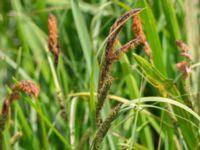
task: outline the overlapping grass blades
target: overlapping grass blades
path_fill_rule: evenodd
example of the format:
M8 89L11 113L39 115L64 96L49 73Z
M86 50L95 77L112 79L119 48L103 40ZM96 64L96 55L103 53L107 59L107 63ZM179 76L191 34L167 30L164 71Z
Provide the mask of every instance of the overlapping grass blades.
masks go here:
M144 74L144 75L149 82L151 84L160 90L161 95L162 95L165 97L170 97L180 102L181 100L181 98L178 90L174 84L173 81L168 79L151 64L146 60L140 56L135 54L133 54L134 57L138 65ZM183 136L184 142L186 143L188 148L191 149L197 146L198 144L198 140L199 136L195 131L196 129L191 127L191 124L181 119L177 118L176 119L174 118L176 120L174 120L180 128L179 136ZM187 113L186 112L176 108L174 108L171 111L172 115L174 113L183 117L186 119L191 120L193 120L193 117L192 117ZM197 118L199 117L197 114ZM170 106L169 109L171 109ZM190 133L190 135L187 134ZM173 120L173 115L172 118Z

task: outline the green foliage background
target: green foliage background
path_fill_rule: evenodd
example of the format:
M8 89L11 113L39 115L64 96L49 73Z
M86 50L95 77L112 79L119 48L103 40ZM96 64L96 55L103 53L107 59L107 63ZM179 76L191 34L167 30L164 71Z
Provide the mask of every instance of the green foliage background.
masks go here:
M114 95L114 100L128 100L140 97L159 96L171 98L176 101L187 105L184 100L187 96L192 100L193 106L191 110L178 103L179 108L172 115L168 109L167 99L161 104L160 101L140 102L136 108L124 107L120 113L119 117L115 120L103 142L101 150L117 150L125 148L146 150L163 149L169 150L178 149L200 149L199 125L200 120L190 115L192 110L196 116L200 112L199 95L200 82L199 77L199 61L200 55L199 32L200 28L199 15L199 2L195 0L127 0L123 1L117 0L28 0L18 0L6 1L0 0L0 86L0 107L5 96L9 94L9 89L15 80L34 80L40 87L40 97L35 101L22 95L20 102L15 102L12 106L11 120L4 132L4 149L8 150L13 149L19 150L24 149L37 150L42 149L46 150L69 149L90 149L91 143L96 130L95 123L95 93L97 89L99 72L110 28L116 19L128 10L136 8L144 8L140 15L143 24L143 28L153 52L153 66L144 60L145 56L143 48L139 47L133 50L113 65L112 73L114 78L110 94ZM176 39L181 39L187 43L193 56L192 64L192 74L188 92L184 91L182 83L182 75L177 71L175 64L183 59L175 43ZM48 24L48 12L53 13L57 18L59 34L58 40L61 52L58 67L54 67L52 63L53 58L47 48ZM120 45L129 41L134 38L131 21L128 21L120 34ZM57 102L58 93L62 93L67 115L64 121L60 116L59 106ZM22 132L22 136L14 146L9 145L10 138L18 131ZM106 102L102 116L105 117L111 107L117 103L112 100ZM177 114L180 121L177 126L173 121L172 116ZM170 97L165 93L175 93L174 88L179 91L177 97ZM166 88L168 83L177 85L172 88ZM79 147L85 138L84 146Z

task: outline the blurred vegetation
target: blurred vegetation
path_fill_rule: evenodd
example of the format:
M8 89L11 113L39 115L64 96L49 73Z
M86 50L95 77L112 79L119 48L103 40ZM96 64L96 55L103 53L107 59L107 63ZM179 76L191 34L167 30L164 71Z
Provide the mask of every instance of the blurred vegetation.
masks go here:
M3 134L3 145L5 150L13 149L18 150L26 149L30 150L49 149L53 150L62 149L90 149L97 128L95 124L95 102L100 70L105 51L105 47L108 37L110 28L116 19L130 9L144 8L140 15L147 39L152 49L153 57L152 65L146 61L147 58L142 47L130 50L128 54L121 57L119 62L113 64L112 69L113 83L110 91L110 95L103 109L102 118L106 117L111 107L115 105L117 100L124 103L128 100L137 105L134 107L124 105L103 141L101 149L106 150L134 149L145 150L163 149L167 150L184 149L200 149L200 116L200 91L199 69L200 63L200 4L198 0L110 0L24 0L14 0L10 1L0 0L0 97L1 95L0 106L2 106L4 98L10 93L10 89L14 82L22 80L33 80L40 88L40 96L34 100L22 94L21 101L12 103L10 119ZM58 31L58 42L60 50L59 60L57 68L53 65L53 56L48 50L48 13L53 13L57 17ZM191 62L191 75L186 80L176 67L176 63L183 61L184 57L180 55L180 51L176 44L178 38L188 44L193 58ZM119 46L134 38L132 27L132 18L125 25L119 36L120 41ZM66 119L61 118L58 100L61 93L66 112ZM23 133L13 146L9 143L17 132ZM192 105L187 105L189 100Z

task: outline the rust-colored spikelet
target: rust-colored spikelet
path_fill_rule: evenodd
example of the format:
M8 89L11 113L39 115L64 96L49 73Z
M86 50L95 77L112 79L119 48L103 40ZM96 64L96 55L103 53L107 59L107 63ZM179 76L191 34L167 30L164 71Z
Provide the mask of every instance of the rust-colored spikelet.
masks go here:
M135 36L142 42L140 43L144 43L146 40L146 38L143 32L141 21L139 15L135 15L133 18L133 30L135 34Z
M20 81L20 82L13 86L12 89L12 93L4 100L3 105L2 114L6 114L9 113L10 103L11 105L12 101L19 99L19 94L20 92L24 92L29 95L34 95L32 96L38 97L39 93L39 87L32 81Z
M191 73L191 69L187 62L185 61L183 61L178 63L177 62L176 66L180 72L181 71L185 76L187 76Z
M151 49L147 41L144 33L142 29L142 25L139 17L138 14L142 9L136 9L129 11L124 14L118 18L112 26L110 30L110 34L107 43L104 61L104 63L102 67L100 76L99 81L97 95L98 102L96 108L96 124L98 128L97 132L95 135L93 143L92 149L99 150L104 137L109 129L112 122L114 121L118 114L120 110L121 106L121 104L117 104L110 112L108 116L104 119L102 119L101 115L101 111L112 84L112 80L111 71L113 62L119 60L120 56L126 53L130 50L128 49L134 48L140 45L144 46L145 52L146 54L149 58L151 61ZM117 36L122 29L124 25L128 20L131 17L133 17L133 30L135 34L136 38L128 42L120 47L120 48L116 49L116 45L118 41L118 40Z
M57 28L57 23L56 18L53 14L49 14L48 21L48 28L49 32L48 39L48 44L49 50L53 53L54 57L54 61L57 66L59 54L59 50L58 46L57 37L58 33Z
M13 86L12 90L15 91L21 91L27 93L25 94L34 95L36 97L38 97L39 93L39 87L32 81L20 81L19 83Z
M147 56L151 58L151 54L152 52L150 47L147 41L144 33L142 28L142 24L140 18L138 14L136 14L135 16L134 14L133 21L133 30L137 39L141 42L140 43L144 45L145 52Z
M12 102L13 101L19 99L19 94L20 92L24 92L29 95L34 95L32 96L38 97L39 93L39 87L32 81L20 81L20 82L13 86L12 88L12 92L4 101L3 105L2 114L5 114L9 112L10 105Z
M29 95L32 95L36 97L39 95L39 88L34 82L30 81L21 81L19 82L12 87L12 93L6 98L5 99L3 103L2 111L0 115L0 150L4 148L1 147L3 147L2 143L3 133L6 123L7 122L9 118L10 106L13 101L19 99L19 94L20 92L24 92Z
M181 55L184 56L190 60L192 59L192 57L190 53L189 48L184 42L180 40L176 40L176 43L181 50Z
M152 52L148 42L146 40L143 45L144 45L145 52L147 56L151 58Z

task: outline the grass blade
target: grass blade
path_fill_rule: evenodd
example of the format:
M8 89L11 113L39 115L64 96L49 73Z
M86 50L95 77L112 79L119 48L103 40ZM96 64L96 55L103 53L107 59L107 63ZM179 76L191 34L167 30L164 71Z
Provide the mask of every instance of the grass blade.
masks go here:
M91 57L92 47L89 35L85 24L84 19L81 13L81 11L78 5L78 1L76 0L70 0L71 7L76 28L78 33L79 39L80 40L83 51L87 65L87 69L90 74L91 72Z

